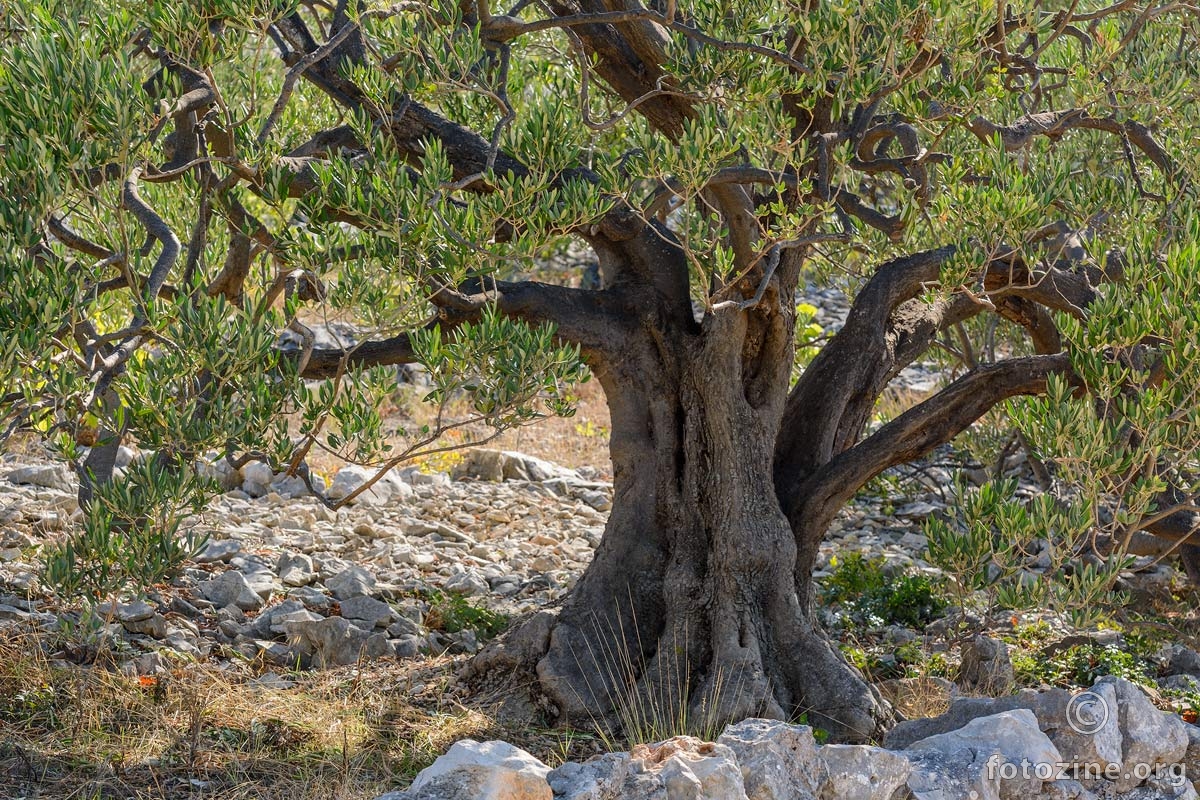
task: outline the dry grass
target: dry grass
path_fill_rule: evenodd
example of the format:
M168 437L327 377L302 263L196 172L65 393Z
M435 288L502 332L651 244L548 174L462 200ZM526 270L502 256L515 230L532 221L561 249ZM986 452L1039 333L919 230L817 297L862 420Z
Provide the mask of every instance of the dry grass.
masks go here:
M949 710L952 698L944 682L925 675L916 677L885 682L879 685L886 698L904 719L915 719L939 716Z
M451 658L378 662L324 671L274 673L294 685L282 689L260 684L261 665L188 664L154 680L125 675L104 665L113 661L102 652L91 665L76 665L47 655L54 647L44 634L0 628L0 797L4 800L200 800L364 800L408 785L413 777L462 738L501 739L517 743L553 767L569 760L584 760L602 749L594 735L572 731L498 725L488 707L469 707L456 700L452 677L462 661Z
M462 737L492 738L503 734L487 715L437 696L438 680L422 680L424 673L445 675L451 665L433 662L377 663L365 667L282 675L295 684L290 688L267 688L254 682L255 670L248 667L221 670L214 665L194 664L154 680L126 676L95 664L87 667L52 660L45 653L45 641L29 633L0 633L0 796L7 798L170 798L219 797L223 799L354 800L406 785L416 773ZM416 681L433 688L434 695L411 696Z

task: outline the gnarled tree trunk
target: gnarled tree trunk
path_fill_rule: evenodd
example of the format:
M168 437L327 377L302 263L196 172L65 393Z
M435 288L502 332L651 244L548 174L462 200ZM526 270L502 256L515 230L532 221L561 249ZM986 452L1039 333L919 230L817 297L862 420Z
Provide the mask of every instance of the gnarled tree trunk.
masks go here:
M790 718L801 715L845 740L868 738L887 715L887 707L813 622L809 580L823 528L793 527L784 511L774 478L777 444L787 402L794 315L776 296L764 311L749 311L734 304L704 315L702 323L666 312L645 315L612 338L619 344L590 354L611 409L615 504L594 559L552 623L543 616L481 654L470 672L477 674L502 666L535 671L538 685L568 723L639 722L661 730L684 721L697 728L751 716ZM798 542L797 532L815 540Z

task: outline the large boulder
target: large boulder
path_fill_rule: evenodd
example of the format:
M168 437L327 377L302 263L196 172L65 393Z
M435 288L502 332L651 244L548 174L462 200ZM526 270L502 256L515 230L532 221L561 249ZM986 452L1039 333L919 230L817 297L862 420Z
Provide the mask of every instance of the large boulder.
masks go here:
M999 698L957 698L946 713L937 717L906 721L895 726L885 737L885 746L892 749L902 749L921 739L959 729L976 719L1007 711L1025 709L1033 713L1040 729L1053 743L1066 761L1103 770L1122 762L1122 737L1116 715L1105 713L1106 708L1116 708L1116 695L1113 687L1101 685L1094 689L1095 697L1076 697L1064 689L1058 688L1047 691L1024 690L1018 694Z
M6 477L10 483L21 485L29 485L53 489L64 492L72 492L76 489L73 475L67 466L59 464L41 465L21 466L9 472Z
M1172 765L1183 761L1187 753L1189 740L1186 723L1176 715L1156 708L1140 688L1127 680L1111 676L1106 676L1097 681L1094 691L1111 685L1116 697L1116 714L1123 742L1123 758L1121 775L1115 782L1117 791L1126 792L1138 786L1157 765Z
M1013 800L1036 797L1043 791L1043 784L1054 784L1057 780L1062 756L1049 739L1039 729L1036 717L1028 709L1018 709L972 720L960 729L932 736L913 743L903 752L913 765L907 784L916 800L947 800L951 798L977 798L981 800Z
M727 747L733 752L741 771L746 795L751 800L806 800L815 797L824 775L824 764L818 754L818 750L811 728L773 720L749 719L727 727L718 739L718 743Z
M554 794L547 780L550 768L525 751L502 741L479 742L465 738L455 744L429 767L421 771L407 791L386 793L375 800L554 800Z
M705 742L693 737L679 736L659 743L638 745L629 753L603 755L582 764L565 764L548 775L556 800L706 800L749 800L743 780L743 772L732 749L724 744ZM803 799L813 795L781 793L750 795L754 797Z
M907 782L913 766L903 755L881 748L864 745L827 745L819 749L819 756L824 765L825 780L818 793L819 800L891 800ZM788 797L804 798L802 793Z
M665 800L748 800L744 786L742 771L731 748L722 744L707 742L688 736L677 736L660 743L635 746L630 753L633 771L621 797L661 797Z
M367 489L350 501L351 504L381 505L411 498L414 493L413 487L393 473L388 471ZM326 498L335 501L341 501L376 476L377 470L355 465L348 465L341 468L334 476L326 492Z
M555 800L617 800L622 797L620 793L630 777L633 766L628 753L607 753L582 763L568 762L549 773L548 778Z

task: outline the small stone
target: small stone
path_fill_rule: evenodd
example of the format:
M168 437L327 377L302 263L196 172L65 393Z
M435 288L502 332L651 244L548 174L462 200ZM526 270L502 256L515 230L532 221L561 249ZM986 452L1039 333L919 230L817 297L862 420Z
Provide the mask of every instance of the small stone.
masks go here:
M105 607L99 612L106 617L110 615L120 623L132 623L148 619L154 615L156 611L155 607L141 599L128 603L118 604L114 607Z
M170 664L168 660L164 658L162 654L158 652L151 652L140 655L134 662L136 673L139 675L156 675L168 672L170 668Z
M392 609L388 604L367 596L354 596L341 601L340 606L341 616L356 621L362 621L365 627L370 628L388 625L392 618Z
M257 610L263 606L263 600L252 588L243 574L236 570L228 570L215 578L200 582L197 587L203 597L219 607L234 605L243 610Z
M309 532L314 529L316 520L314 515L306 510L294 510L290 513L282 514L279 519L279 528L286 531L292 531Z
M293 649L282 643L271 640L255 640L254 643L261 657L268 663L279 665L293 665L297 659L297 654Z
M411 636L419 636L421 633L421 623L401 615L397 620L388 626L387 630L389 635L393 637L400 638Z
M298 600L308 608L320 612L327 612L331 607L332 603L328 595L314 587L307 586L290 589L285 597L289 599Z
M156 613L149 617L136 620L122 622L123 627L131 633L145 635L157 639L164 639L168 634L168 626L165 617Z
M602 512L610 510L612 506L612 500L608 495L602 492L593 490L585 490L580 493L579 498L589 506L594 509Z
M446 591L459 593L470 596L486 594L490 588L486 580L473 571L468 570L459 572L453 575L444 583L443 587Z
M357 596L370 595L374 592L376 585L376 579L369 571L360 566L354 565L343 570L331 578L325 581L325 585L337 599L342 600Z
M316 580L316 574L311 556L301 553L285 553L280 555L276 562L275 570L281 582L286 585L296 587L305 586Z
M390 640L394 653L397 658L415 658L420 654L422 645L424 641L421 637L414 635L406 635Z
M230 539L209 541L201 552L195 556L194 561L200 564L207 564L219 562L227 562L240 552L242 548L240 541Z
M959 683L965 688L990 696L1001 696L1009 693L1016 682L1007 646L1002 640L979 635L963 647L961 667L959 674Z

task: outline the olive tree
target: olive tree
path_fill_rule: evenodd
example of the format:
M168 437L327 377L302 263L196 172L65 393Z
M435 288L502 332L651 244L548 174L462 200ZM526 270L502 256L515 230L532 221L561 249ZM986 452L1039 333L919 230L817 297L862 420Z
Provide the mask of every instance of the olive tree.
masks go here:
M84 502L133 490L112 475L116 445L132 439L157 453L143 497L208 448L297 470L314 444L388 465L374 403L385 389L378 367L422 360L436 376L435 396L467 391L480 418L501 427L568 409L579 356L602 385L610 411L615 503L594 559L560 610L539 614L478 657L474 672L504 669L531 676L565 721L596 720L632 694L720 719L801 714L844 738L866 738L889 716L886 705L818 628L811 575L822 538L841 507L878 473L939 448L991 410L1008 410L1058 486L1057 501L1026 508L974 505L991 542L1047 526L1110 531L1120 543L1147 529L1185 541L1194 528L1198 322L1194 191L1197 17L1188 3L1142 1L834 2L519 0L508 10L477 2L310 3L221 0L182 4L46 1L9 10L0 65L0 186L4 409L12 424L46 431L77 464ZM877 402L904 368L940 349L960 356L954 380L881 421ZM797 341L797 291L808 281L841 286L853 299L845 324L823 341ZM357 319L375 334L346 347L315 347L308 324L320 317ZM598 262L600 287L538 265L572 247ZM1106 591L1120 558L1073 575L1087 593ZM969 347L983 320L1006 334L991 348ZM290 355L274 344L284 326L305 343Z

